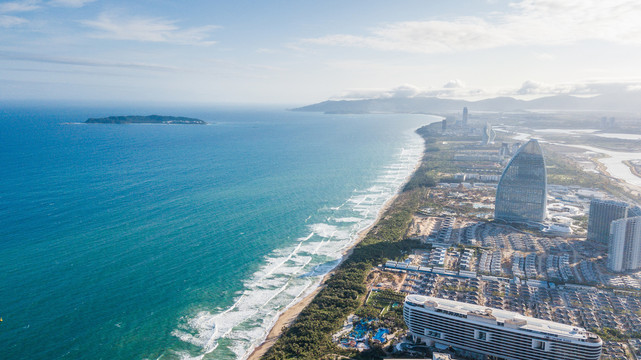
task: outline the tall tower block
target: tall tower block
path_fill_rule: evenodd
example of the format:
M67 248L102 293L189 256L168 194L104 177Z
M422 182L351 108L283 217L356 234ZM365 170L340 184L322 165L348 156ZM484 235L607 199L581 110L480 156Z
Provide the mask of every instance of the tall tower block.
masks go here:
M641 217L630 217L616 220L611 222L607 265L610 270L616 272L620 272L630 270L638 270L641 266Z
M627 203L618 201L597 199L593 199L590 203L588 223L588 230L587 239L597 241L607 245L610 234L610 227L612 222L619 219L628 217L628 208L631 207Z
M546 218L547 192L547 177L544 158L538 141L533 139L528 142L519 149L507 165L500 179L497 189L495 207L495 219L503 220L508 222L529 223L540 223Z
M463 127L467 126L468 120L468 109L469 108L465 107L463 108L462 125Z

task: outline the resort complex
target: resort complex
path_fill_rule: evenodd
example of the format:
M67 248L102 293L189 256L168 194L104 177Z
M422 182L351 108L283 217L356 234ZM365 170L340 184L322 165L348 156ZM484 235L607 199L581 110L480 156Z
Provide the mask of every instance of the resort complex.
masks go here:
M450 300L418 295L408 295L405 301L404 316L411 336L429 345L448 346L501 359L512 360L599 360L601 353L602 342L599 337L581 328L524 316L514 312L484 307Z
M491 115L475 114L471 123L459 112L459 118L451 117L418 130L426 140L426 151L422 163L393 206L355 249L353 255L327 281L327 286L311 306L312 313L303 313L302 323L286 334L267 360L299 356L300 352L287 349L303 349L317 327L332 328L330 345L310 358L324 353L330 358L382 359L390 356L435 359L443 355L452 360L624 360L641 358L641 241L640 192L632 188L623 190L584 158L583 152L553 144L547 137L540 142L524 136L520 127L490 126ZM354 304L340 308L341 324L330 325L324 304L337 302ZM321 337L316 346L324 347ZM353 295L357 288L361 297Z

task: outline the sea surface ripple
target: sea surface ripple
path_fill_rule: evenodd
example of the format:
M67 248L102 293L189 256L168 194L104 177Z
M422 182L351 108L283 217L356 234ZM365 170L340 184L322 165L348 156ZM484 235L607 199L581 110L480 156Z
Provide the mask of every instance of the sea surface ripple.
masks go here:
M384 203L399 189L421 156L423 144L413 130L437 119L419 115L328 115L301 113L262 108L177 108L49 106L2 106L0 123L0 249L4 259L0 264L0 317L0 341L7 359L178 359L182 358L241 359L262 340L280 312L313 290L356 238L358 232L371 224ZM116 125L80 125L88 117L153 113L194 117L210 122L209 126Z

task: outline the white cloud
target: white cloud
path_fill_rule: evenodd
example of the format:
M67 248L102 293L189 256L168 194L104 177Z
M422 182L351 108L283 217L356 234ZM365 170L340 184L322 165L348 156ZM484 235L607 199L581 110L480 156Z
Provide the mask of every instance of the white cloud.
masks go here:
M0 51L0 59L26 61L39 63L43 63L78 66L91 67L97 67L120 68L139 70L172 71L180 70L178 68L150 63L122 62L117 62L106 60L102 60L75 58L57 57L33 53L27 53Z
M0 27L6 28L23 24L28 22L26 19L18 17L6 15L0 15Z
M528 95L551 94L555 94L568 93L572 92L572 87L562 86L543 83L530 80L526 80L522 85L515 93L518 95Z
M158 42L191 45L212 45L217 42L208 39L210 32L219 26L205 26L182 29L176 25L176 21L168 20L160 18L147 18L139 17L127 18L113 14L103 13L95 20L85 20L80 23L99 31L91 36L98 38L121 40L127 40L147 42Z
M487 95L486 91L477 88L459 87L444 87L442 88L428 89L421 92L421 96L435 97L444 98L469 98L482 96Z
M380 99L391 98L402 98L431 97L461 99L470 99L489 98L499 96L534 97L558 95L591 96L606 94L622 94L626 92L641 90L641 81L589 81L585 82L552 84L529 80L525 81L519 88L506 88L493 91L466 87L460 79L447 82L442 88L422 88L408 84L403 85L390 89L351 89L331 98L335 100ZM454 82L461 86L452 86Z
M349 89L344 91L340 94L331 97L332 100L355 100L366 99L381 98L386 91L385 89L377 89L366 88L362 89Z
M306 39L304 42L326 45L338 45L343 46L366 47L381 50L403 51L425 53L436 53L449 52L455 50L470 50L480 48L489 48L498 46L504 43L504 39L493 31L489 24L480 19L472 18L464 18L455 23L443 21L429 21L423 22L415 21L390 24L373 30L371 35L367 36L341 35L331 35L314 39Z
M47 3L52 6L64 7L79 8L84 6L89 3L96 1L94 0L52 0Z
M0 4L0 13L23 12L33 11L38 9L41 7L39 1L31 0L27 0L23 1L7 2Z
M10 13L21 13L34 11L43 8L43 5L73 7L81 7L88 3L96 0L52 0L45 4L44 4L39 0L25 0L21 1L16 1L0 3L0 28L7 28L27 23L29 22L27 19L9 15L4 15Z
M398 87L394 88L387 92L388 97L398 98L402 98L415 97L421 93L421 89L416 86L409 84L405 84Z
M447 82L443 87L447 89L463 88L467 87L465 85L465 83L458 79L454 79Z
M585 40L598 40L626 44L641 45L641 2L626 0L524 0L511 4L508 11L501 13L493 13L484 17L462 17L449 20L408 21L386 24L370 30L368 35L335 34L311 39L304 39L302 43L370 48L379 50L421 53L438 53L496 48L504 46L543 45L560 45Z
M565 94L570 95L585 96L607 94L619 94L631 91L635 91L641 88L641 82L637 81L604 81L596 82L592 81L586 82L570 83L552 84L539 82L531 80L527 80L517 89L507 89L502 91L501 94L506 95L554 95Z
M448 98L462 98L477 97L484 94L484 90L465 87L464 83L459 80L454 80L449 82L440 88L421 88L417 86L409 84L405 84L391 89L351 89L346 91L339 95L332 98L336 100L340 99L345 100L368 99L397 98L431 97ZM458 86L452 86L454 81Z
M552 54L544 52L539 52L534 54L534 56L538 59L544 61L548 61L555 60L556 58L556 56Z

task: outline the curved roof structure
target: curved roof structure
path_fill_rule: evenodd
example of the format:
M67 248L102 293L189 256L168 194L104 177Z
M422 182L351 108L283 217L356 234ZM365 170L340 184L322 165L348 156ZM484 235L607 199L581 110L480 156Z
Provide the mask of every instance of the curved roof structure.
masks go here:
M511 222L532 223L542 222L546 216L547 194L547 176L543 154L538 141L533 139L529 141L518 150L505 169L498 184L495 207L495 219Z

